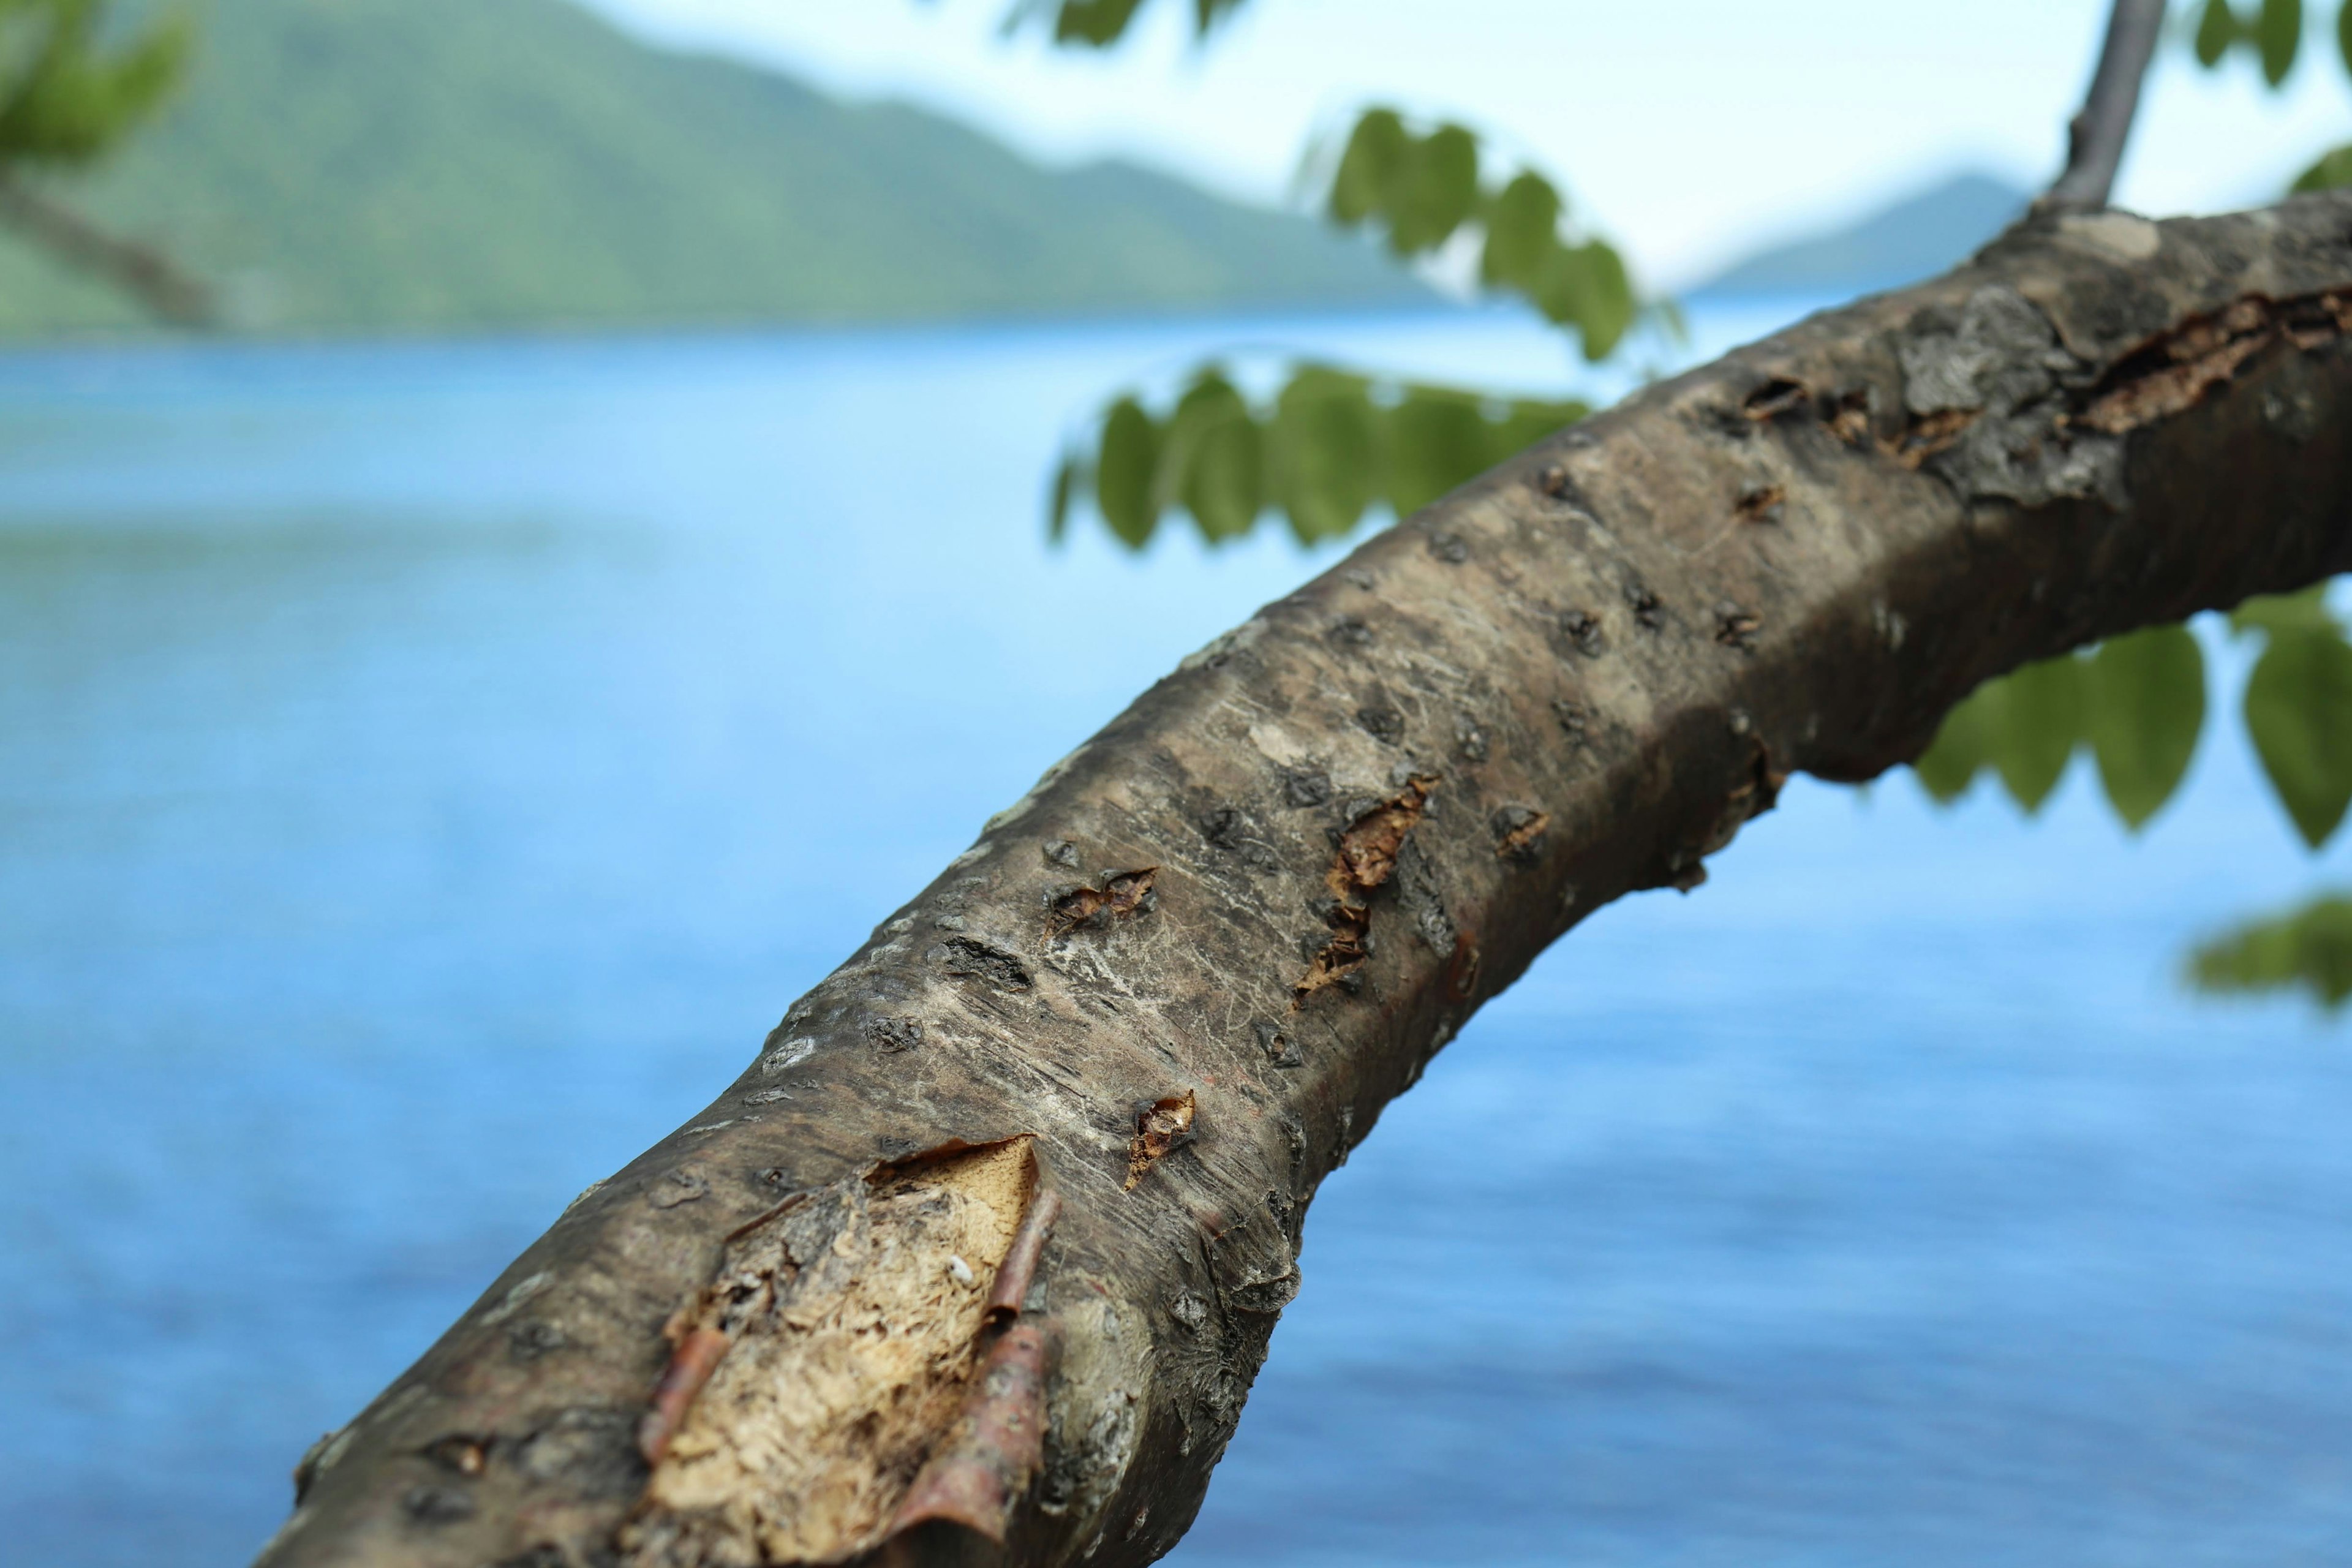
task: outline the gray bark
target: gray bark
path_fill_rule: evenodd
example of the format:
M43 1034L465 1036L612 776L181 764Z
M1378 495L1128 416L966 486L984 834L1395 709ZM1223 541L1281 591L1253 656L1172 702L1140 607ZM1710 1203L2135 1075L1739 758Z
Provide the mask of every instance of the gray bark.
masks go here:
M1945 279L1832 311L1634 396L1446 497L1203 648L1044 778L806 997L709 1109L573 1204L421 1361L302 1466L299 1506L263 1561L295 1565L699 1563L996 1555L1024 1564L1139 1564L1166 1552L1191 1521L1297 1277L1299 1231L1316 1188L1469 1016L1577 921L1627 891L1701 882L1705 865L1795 772L1862 781L1917 754L1948 709L1984 677L2109 635L2309 583L2352 563L2352 197L2320 195L2253 215L2156 224L2122 214L2036 217ZM1543 1136L1538 1107L1497 1139ZM1037 1254L1045 1191L1061 1215Z
M2049 210L2095 210L2106 207L2127 142L2147 70L2161 37L2166 0L2115 0L2101 52L2083 108L2069 124L2068 158L2063 171L2038 205Z

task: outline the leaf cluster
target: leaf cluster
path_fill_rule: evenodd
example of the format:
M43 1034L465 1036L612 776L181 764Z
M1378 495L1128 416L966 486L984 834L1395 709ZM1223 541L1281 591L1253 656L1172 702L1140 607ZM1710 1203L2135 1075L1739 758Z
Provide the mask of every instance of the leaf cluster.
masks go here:
M2274 87L2283 83L2296 61L2305 29L2305 7L2301 0L2205 0L2192 34L2191 46L2199 63L2212 69L2241 50L2255 57L2266 82ZM2338 36L2348 65L2352 60L2352 6L2338 17Z
M28 165L58 167L84 164L106 153L159 109L184 73L194 34L186 12L170 11L140 32L122 38L110 23L104 0L0 0L0 169Z
M2092 653L2042 661L1985 683L1948 714L1934 742L1914 765L1923 784L1939 802L1958 798L1981 772L1991 771L2023 810L2034 812L2054 789L2078 749L2092 752L2107 798L2120 817L2135 831L2160 810L2177 789L2197 749L2207 708L2202 650L2186 627L2172 625L2112 639ZM2248 601L2230 619L2237 635L2262 637L2265 644L2246 681L2241 706L2249 738L2280 805L2305 844L2316 851L2338 829L2352 801L2352 647L2326 605L2325 584L2297 594Z
M1146 546L1165 514L1179 508L1212 544L1240 537L1270 508L1280 511L1303 544L1344 536L1376 505L1405 516L1528 446L1584 416L1590 407L1578 400L1496 399L1448 386L1385 382L1326 365L1295 365L1269 397L1254 405L1219 364L1198 370L1166 410L1156 413L1135 395L1122 395L1105 412L1092 449L1066 455L1055 479L1050 527L1058 539L1073 506L1088 493L1113 534L1132 549Z
M1005 18L1008 32L1032 24L1045 26L1057 45L1104 49L1119 43L1142 8L1145 0L1024 0ZM1192 0L1195 36L1203 38L1240 6L1244 0Z
M2206 708L2206 685L2203 655L2193 635L2177 624L2110 640L2089 656L2070 655L2034 664L1983 684L1948 716L1933 744L1913 765L1925 788L1940 802L1964 795L1980 772L1992 772L2019 805L2031 814L2054 791L2078 750L2091 752L2108 801L2135 831L2155 815L2174 794L2195 753Z
M1246 533L1268 509L1280 513L1302 543L1343 536L1379 504L1401 519L1591 410L1580 399L1506 398L1466 389L1390 381L1320 364L1299 364L1264 406L1253 407L1219 366L1199 371L1166 413L1153 414L1136 395L1122 396L1103 413L1092 451L1066 454L1053 481L1049 531L1061 538L1071 508L1089 493L1112 533L1134 549L1146 545L1165 513L1180 507L1213 544ZM1497 186L1482 184L1480 143L1465 127L1445 122L1418 132L1392 109L1374 108L1359 116L1330 174L1327 212L1336 225L1378 228L1400 258L1430 254L1468 231L1480 237L1479 276L1489 288L1522 294L1556 324L1575 330L1589 361L1612 353L1642 312L1622 257L1603 241L1564 234L1565 202L1550 181L1527 169Z
M2352 995L2352 899L2333 895L2317 899L2285 915L2255 921L2201 944L2189 957L2189 978L2200 989L2221 992L2263 991L2303 987L2332 1012Z
M1444 121L1418 132L1394 109L1374 108L1358 117L1331 177L1327 211L1337 225L1383 229L1389 248L1402 258L1439 250L1466 228L1480 231L1479 278L1487 288L1521 295L1555 324L1577 331L1587 361L1598 362L1614 351L1640 311L1625 263L1614 248L1598 238L1575 239L1562 232L1567 204L1555 185L1537 172L1522 169L1499 184L1483 183L1478 137L1462 125Z

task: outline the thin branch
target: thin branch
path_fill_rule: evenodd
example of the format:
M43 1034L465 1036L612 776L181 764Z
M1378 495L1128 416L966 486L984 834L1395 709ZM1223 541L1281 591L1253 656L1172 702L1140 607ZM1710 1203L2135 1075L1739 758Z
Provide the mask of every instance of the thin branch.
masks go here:
M2066 169L2035 205L2042 211L2098 210L2106 206L2135 116L2145 75L2159 38L2166 7L2163 0L2115 0L2101 54L2083 108L2070 123Z
M0 221L72 267L95 275L131 296L160 319L183 326L202 327L216 324L218 317L213 289L152 247L110 233L69 205L27 184L13 173L0 169Z

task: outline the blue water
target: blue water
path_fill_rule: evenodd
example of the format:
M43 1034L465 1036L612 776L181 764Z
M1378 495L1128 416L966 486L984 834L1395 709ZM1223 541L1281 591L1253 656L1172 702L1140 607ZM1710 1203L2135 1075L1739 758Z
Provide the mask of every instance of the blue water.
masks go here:
M406 1363L573 1194L702 1104L796 995L1134 689L1320 563L1273 536L1213 553L1180 537L1135 560L1083 529L1065 550L1043 543L1036 500L1053 443L1105 390L1237 337L1540 388L1571 374L1554 342L1504 317L1459 316L538 343L96 351L0 357L0 1557L50 1567L241 1563L282 1516L292 1459ZM2114 827L2079 772L2037 823L1984 797L1938 814L1899 777L1864 795L1797 783L1689 898L1652 894L1601 912L1468 1030L1324 1190L1308 1225L1305 1282L1181 1562L1212 1566L2352 1563L2352 1037L2293 1003L2223 1005L2183 997L2171 978L2184 942L2348 868L2304 858L2226 726L2207 744L2187 795L2137 840ZM1711 344L1769 324L1756 306L1697 321Z

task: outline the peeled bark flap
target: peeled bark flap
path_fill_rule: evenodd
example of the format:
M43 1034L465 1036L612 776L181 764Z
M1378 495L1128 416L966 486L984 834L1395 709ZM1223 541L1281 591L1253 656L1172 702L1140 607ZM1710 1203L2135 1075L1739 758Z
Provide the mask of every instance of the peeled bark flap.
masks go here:
M1116 1567L1158 1557L1189 1523L1297 1276L1299 1226L1318 1184L1471 1013L1576 920L1628 890L1688 887L1791 770L1860 780L1917 753L1948 708L1984 677L2100 637L2305 583L2352 563L2352 198L2320 195L2255 215L2155 224L2122 214L2034 220L1948 278L1828 313L1627 400L1453 494L1211 644L1059 765L788 1014L750 1069L703 1113L577 1203L412 1370L310 1463L304 1502L266 1556L274 1565L828 1562L872 1544L925 1464L960 1438L990 1274L1019 1222L998 1178L1018 1146L1047 1171L1065 1205L1019 1320L1060 1335L1039 1471L1010 1517L1008 1561ZM635 1435L694 1326L730 1342L651 1470ZM950 1145L961 1163L893 1164Z

